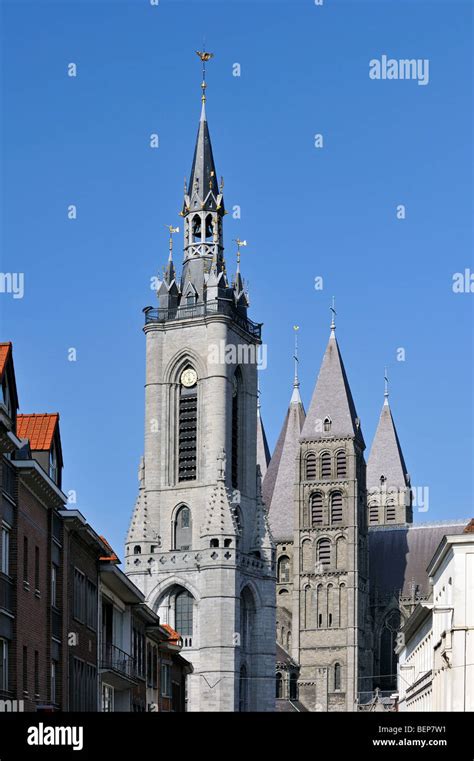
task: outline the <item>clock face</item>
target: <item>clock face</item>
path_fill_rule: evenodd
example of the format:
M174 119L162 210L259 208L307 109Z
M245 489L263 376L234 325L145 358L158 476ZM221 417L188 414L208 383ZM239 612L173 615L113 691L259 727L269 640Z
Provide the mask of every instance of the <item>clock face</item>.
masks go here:
M188 388L194 386L197 381L197 375L196 371L192 368L187 368L182 372L180 380L182 385Z

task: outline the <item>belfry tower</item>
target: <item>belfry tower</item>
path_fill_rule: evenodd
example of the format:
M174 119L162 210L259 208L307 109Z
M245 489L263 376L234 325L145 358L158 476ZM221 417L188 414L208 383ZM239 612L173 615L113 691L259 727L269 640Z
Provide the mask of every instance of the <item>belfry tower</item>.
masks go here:
M238 265L234 279L229 280L224 259L223 224L225 213L222 181L218 184L206 113L206 87L204 66L213 54L199 52L203 64L202 107L190 178L185 186L182 212L184 228L184 258L180 279L173 263L172 236L180 230L170 226L170 257L157 293L158 307L144 309L146 342L145 447L139 473L139 491L126 541L126 573L144 591L148 604L183 637L185 657L192 662L194 671L188 678L188 709L194 711L270 711L274 710L275 620L275 574L272 543L261 493L261 477L257 462L257 351L261 341L261 325L247 318L248 298Z

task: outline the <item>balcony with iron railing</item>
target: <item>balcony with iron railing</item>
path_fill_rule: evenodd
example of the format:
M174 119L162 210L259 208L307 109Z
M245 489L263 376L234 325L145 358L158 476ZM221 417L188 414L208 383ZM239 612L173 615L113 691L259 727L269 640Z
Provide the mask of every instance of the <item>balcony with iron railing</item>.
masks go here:
M108 681L115 687L119 689L137 683L135 662L132 656L113 644L104 642L101 649L100 670L109 672Z
M222 315L230 317L239 326L255 339L261 340L261 333L262 323L256 323L237 311L229 302L215 301L217 302L203 303L187 306L180 306L169 308L159 308L147 307L143 310L145 314L145 324L164 322L174 320L185 320L216 315Z

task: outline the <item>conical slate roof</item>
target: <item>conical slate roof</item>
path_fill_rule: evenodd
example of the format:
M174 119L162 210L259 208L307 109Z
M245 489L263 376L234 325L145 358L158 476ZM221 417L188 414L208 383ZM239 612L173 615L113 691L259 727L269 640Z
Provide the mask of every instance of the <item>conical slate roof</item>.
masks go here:
M296 477L296 459L299 447L299 440L305 417L305 411L299 393L298 387L295 386L288 410L271 460L263 484L263 498L269 512L268 514L271 531L275 541L289 540L293 539L294 521L294 488Z
M265 431L259 408L257 410L257 463L260 467L262 478L264 478L271 458Z
M362 433L344 366L333 328L331 333L322 363L308 412L301 435L305 438L314 438L324 434L323 429L324 419L329 418L331 422L329 435L334 437L357 436L365 447Z
M380 479L382 475L385 477L387 486L398 487L408 486L407 470L388 400L385 399L380 416L378 425L368 460L367 469L367 485L368 489L380 486Z

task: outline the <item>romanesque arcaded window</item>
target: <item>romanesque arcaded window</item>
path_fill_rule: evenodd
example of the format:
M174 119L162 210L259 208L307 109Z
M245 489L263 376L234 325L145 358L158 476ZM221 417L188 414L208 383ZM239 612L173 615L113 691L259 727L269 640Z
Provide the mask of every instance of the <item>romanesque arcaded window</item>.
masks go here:
M305 474L306 480L316 480L316 453L311 452L306 456L305 470Z
M336 453L336 477L339 479L346 478L347 474L347 465L346 454L343 450Z
M323 452L321 455L321 479L329 479L331 476L331 455L327 452Z
M312 526L323 524L323 497L321 493L317 492L311 495L310 500L310 508L311 512L310 517Z
M331 561L331 543L328 538L324 538L319 541L317 547L317 559L318 563L325 567L330 565Z
M338 524L342 523L343 519L343 498L341 492L333 492L331 495L331 524Z
M281 556L278 562L278 581L281 583L288 583L290 580L290 560L288 556Z

